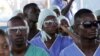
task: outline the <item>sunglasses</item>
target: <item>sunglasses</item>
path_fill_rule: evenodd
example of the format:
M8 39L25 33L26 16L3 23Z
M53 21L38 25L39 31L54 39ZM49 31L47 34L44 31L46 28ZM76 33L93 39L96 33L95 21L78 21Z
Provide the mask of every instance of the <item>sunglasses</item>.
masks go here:
M96 21L90 22L92 21L86 21L88 22L83 22L81 25L85 28L92 28L93 26L97 28L98 28L98 25L100 22Z

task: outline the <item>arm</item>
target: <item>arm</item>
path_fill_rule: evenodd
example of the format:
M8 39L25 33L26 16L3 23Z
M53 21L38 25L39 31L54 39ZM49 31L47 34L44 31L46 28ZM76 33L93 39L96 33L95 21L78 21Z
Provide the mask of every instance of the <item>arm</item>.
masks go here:
M74 42L78 43L79 42L79 38L78 40L79 36L73 33L67 28L63 26L61 26L61 28L64 32L68 33L69 37L70 35L74 41Z
M73 1L75 0L70 0L70 2L64 7L66 8L63 8L61 12L63 16L64 15L65 17L66 13L68 13L68 11L69 11ZM66 1L67 3L67 0Z

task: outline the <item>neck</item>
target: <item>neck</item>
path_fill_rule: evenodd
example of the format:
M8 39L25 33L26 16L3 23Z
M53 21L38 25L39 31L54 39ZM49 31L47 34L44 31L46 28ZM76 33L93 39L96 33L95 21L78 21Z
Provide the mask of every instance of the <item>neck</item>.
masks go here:
M24 55L26 51L28 46L26 45L21 46L23 47L15 47L17 46L12 47L12 51L11 51L14 56L18 55L22 55L23 54Z
M89 49L94 48L98 46L98 43L96 43L95 39L91 40L87 39L81 39L80 42L80 47L82 48Z
M82 52L86 54L86 56L93 56L93 55L97 48L99 44L94 41L96 40L93 40L81 39L79 44L79 48L83 51Z
M38 30L34 27L35 28L31 28L28 36L29 37L28 39L29 41L40 31Z
M48 49L49 48L50 48L54 42L56 38L55 35L56 34L50 34L49 34L51 38L52 36L52 39L48 39L48 41L45 41L45 43Z

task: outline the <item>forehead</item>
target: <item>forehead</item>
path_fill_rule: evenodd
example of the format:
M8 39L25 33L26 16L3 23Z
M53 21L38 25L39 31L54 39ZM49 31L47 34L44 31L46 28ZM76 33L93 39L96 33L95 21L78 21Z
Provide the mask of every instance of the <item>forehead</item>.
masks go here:
M8 24L10 27L22 26L26 26L26 25L24 20L11 20L13 21L9 21Z
M48 16L44 19L47 20L56 20L56 17L52 15L50 16Z
M93 15L95 14L90 13L82 15L81 19L82 17L82 21L96 21L98 19Z
M67 21L67 20L63 18L64 19L59 20L62 21Z

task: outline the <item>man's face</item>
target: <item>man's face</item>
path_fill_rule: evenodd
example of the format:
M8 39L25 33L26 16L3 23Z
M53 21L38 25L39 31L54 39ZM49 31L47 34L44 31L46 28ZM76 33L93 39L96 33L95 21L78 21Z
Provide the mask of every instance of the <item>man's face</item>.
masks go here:
M34 25L35 25L38 20L39 12L40 14L40 9L37 7L33 8L34 9L30 8L27 10L27 16L26 20L27 20L30 28Z
M97 35L97 26L98 28L97 20L93 14L86 14L82 16L82 19L79 25L78 26L78 30L77 30L79 35L81 36L79 37L82 37L86 39L95 39Z
M48 33L56 33L58 26L58 22L55 16L47 16L45 20L44 21L43 26L44 30Z
M19 47L25 45L26 43L28 32L27 34L28 26L26 26L25 22L22 20L14 20L12 21L11 21L7 24L9 25L8 28L8 34L10 39L12 43L12 46L16 46Z

